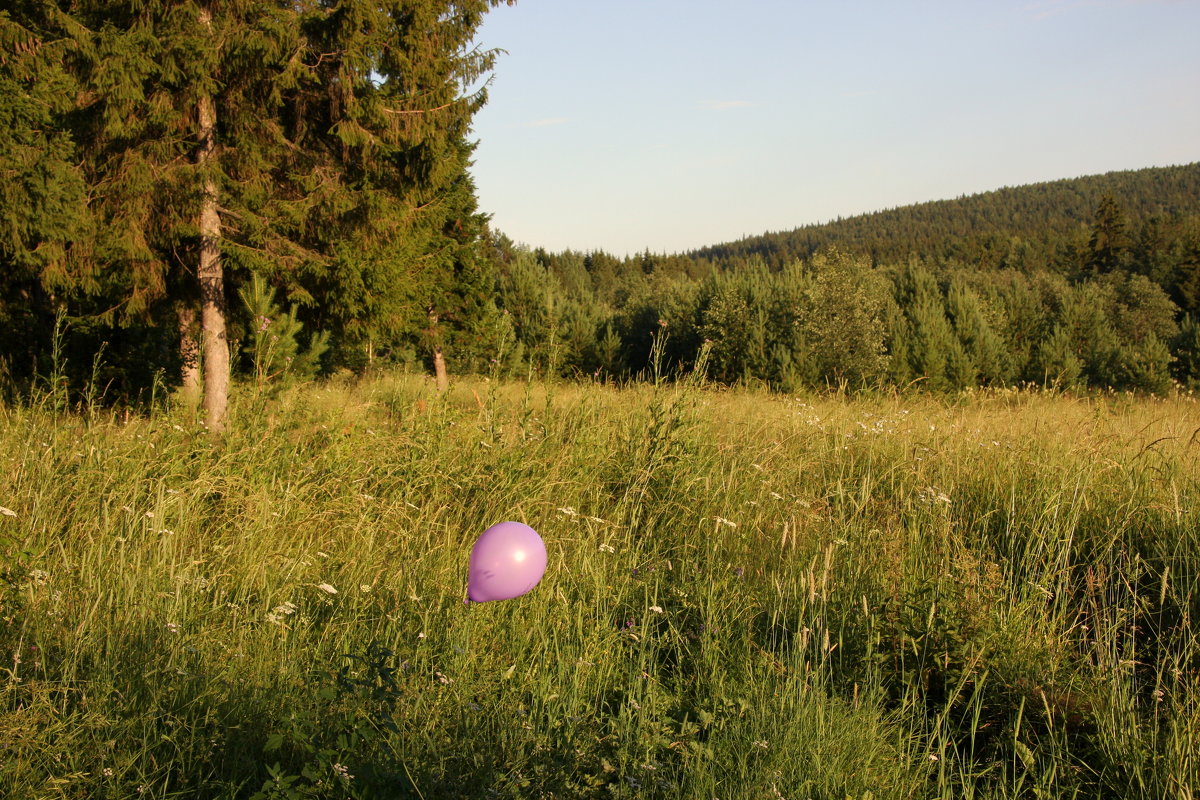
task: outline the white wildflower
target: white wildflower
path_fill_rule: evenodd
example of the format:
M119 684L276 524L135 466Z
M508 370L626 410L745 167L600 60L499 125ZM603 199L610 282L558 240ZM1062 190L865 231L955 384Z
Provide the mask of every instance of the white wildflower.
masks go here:
M649 606L649 611L654 613L661 614L664 612L663 608L657 605Z
M12 517L16 517L17 513L9 508L0 506L0 515Z
M339 593L337 589L331 585L327 583L318 584L314 587L331 595Z
M715 522L719 525L723 525L728 527L732 529L736 529L738 527L736 523L730 520L718 516L713 518Z
M297 610L297 606L293 603L289 601L274 608L271 612L266 615L267 620L273 624L284 625L284 617L294 614Z
M566 506L557 508L558 512L569 517L574 517L579 516L578 511L574 507Z
M615 548L610 545L605 543L600 545L599 548L602 552L615 553Z

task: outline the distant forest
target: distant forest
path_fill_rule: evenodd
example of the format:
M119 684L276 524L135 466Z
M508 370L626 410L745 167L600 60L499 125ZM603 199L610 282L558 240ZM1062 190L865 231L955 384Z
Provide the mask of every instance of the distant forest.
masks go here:
M805 387L917 386L937 391L1027 384L1065 388L1092 387L1164 392L1174 383L1195 388L1200 377L1200 163L1061 180L910 206L714 245L690 253L617 258L604 252L550 252L516 246L502 236L492 236L489 259L498 265L500 306L513 343L503 363L512 371L530 365L549 373L626 377L689 368L701 358L714 381L756 383L786 392Z

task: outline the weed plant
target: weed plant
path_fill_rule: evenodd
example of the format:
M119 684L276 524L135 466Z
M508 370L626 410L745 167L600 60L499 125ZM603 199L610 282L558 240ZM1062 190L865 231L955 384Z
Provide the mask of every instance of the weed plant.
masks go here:
M1192 400L997 391L955 397L785 397L659 380L627 388L462 381L441 396L419 378L399 375L235 395L229 435L217 441L181 408L157 407L142 416L66 408L60 397L0 406L0 793L8 798L788 798L1192 798L1200 787L1200 653L1195 618L1200 549L1200 410ZM551 559L542 583L513 601L464 606L467 558L474 538L493 522L523 520L543 534Z

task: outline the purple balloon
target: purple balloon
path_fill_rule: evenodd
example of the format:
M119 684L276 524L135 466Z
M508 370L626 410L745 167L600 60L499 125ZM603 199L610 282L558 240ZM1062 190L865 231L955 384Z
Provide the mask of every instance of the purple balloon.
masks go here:
M518 522L507 521L491 526L477 540L471 552L468 582L468 601L485 602L515 598L528 592L540 581L547 564L547 553L542 538L530 527Z

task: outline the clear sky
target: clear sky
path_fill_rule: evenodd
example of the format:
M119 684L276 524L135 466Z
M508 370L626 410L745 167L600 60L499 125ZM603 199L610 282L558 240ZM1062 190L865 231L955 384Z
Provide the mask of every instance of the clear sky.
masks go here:
M475 175L481 210L493 216L492 225L518 242L550 249L674 252L870 211L1040 181L1200 161L1200 0L616 0L519 0L491 11L477 37L482 46L506 49L495 70L488 104L475 118Z

